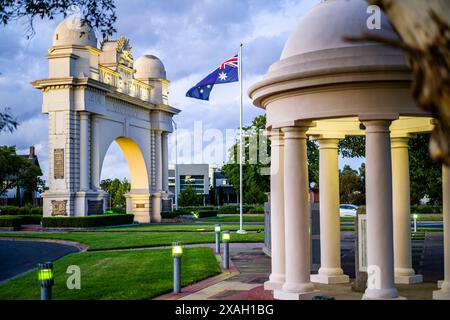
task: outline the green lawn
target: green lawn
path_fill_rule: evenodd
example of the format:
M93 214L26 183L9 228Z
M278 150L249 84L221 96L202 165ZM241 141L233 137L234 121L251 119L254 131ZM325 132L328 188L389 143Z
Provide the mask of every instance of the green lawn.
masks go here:
M109 299L148 299L171 291L173 287L173 274L172 270L173 261L170 250L161 250L146 250L111 252L87 252L71 254L58 260L54 264L55 284L53 290L53 299L86 299L90 300ZM220 273L220 269L211 248L186 248L182 260L182 287ZM36 272L34 271L0 286L0 300L6 300L21 299L19 300L39 299L39 289ZM78 265L81 270L81 290L69 290L66 286L67 277L66 270L69 265Z
M418 214L417 221L442 221L443 219L443 215L441 214ZM413 219L413 217L411 214L411 219Z
M92 231L94 232L77 232L55 233L26 233L28 234L6 233L0 234L0 237L16 237L39 238L52 239L69 240L79 242L88 245L90 251L113 249L118 249L137 248L170 245L175 241L180 241L184 244L211 243L215 243L215 236L213 233L197 232L105 232ZM264 242L264 232L254 233L241 234L231 233L231 242Z
M206 222L239 222L240 220L239 214L234 216L220 216L216 217L204 218L197 219L197 221ZM243 221L246 222L264 222L264 216L260 216L244 215L244 217Z
M162 225L156 224L149 225L139 225L128 227L120 227L100 229L95 231L108 232L127 232L131 231L136 232L210 232L214 231L214 225L208 224L204 225L200 224L187 225L173 224ZM238 224L228 224L221 226L222 230L236 231L240 229ZM245 228L246 230L251 231L264 230L264 225L246 225Z

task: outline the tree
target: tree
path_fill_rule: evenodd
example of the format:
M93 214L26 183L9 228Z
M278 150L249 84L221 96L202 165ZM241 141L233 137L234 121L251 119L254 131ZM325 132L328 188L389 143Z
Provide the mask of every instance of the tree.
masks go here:
M243 183L244 203L262 203L268 200L265 192L270 192L270 158L271 146L270 139L263 138L263 132L266 127L266 115L255 117L250 126L243 128L244 132L243 151L244 149ZM238 193L239 191L239 141L230 148L229 156L230 162L223 166L223 170L227 177L229 182ZM319 155L317 143L311 140L307 140L307 145L308 169L309 181L318 185L319 175Z
M341 155L345 158L365 157L365 136L347 136L339 142L339 151Z
M365 191L364 184L363 180L356 170L353 170L350 166L346 165L340 173L340 202L345 203L361 205L365 203ZM360 172L364 172L364 167L360 168Z
M105 37L111 35L115 32L114 24L117 18L115 14L115 5L113 0L31 0L4 0L0 2L0 24L6 25L12 21L24 18L27 20L28 32L27 38L34 35L34 20L37 18L42 20L47 19L52 20L56 16L61 14L65 17L71 13L77 13L83 21L93 28L97 30Z
M415 204L419 204L421 199L426 195L430 198L430 202L434 204L442 204L442 173L441 166L432 161L427 146L430 138L430 134L419 134L415 139L410 139L409 144L410 175L411 197L411 203Z
M131 185L125 177L122 181L116 178L114 180L108 179L101 181L100 185L101 189L110 194L111 200L111 206L118 208L125 208L126 204L126 200L125 195L130 191Z
M7 131L12 132L17 128L18 124L17 120L11 115L10 111L7 107L4 111L5 112L0 112L0 133L4 131Z
M386 13L398 34L400 39L396 40L384 38L373 34L364 34L358 38L346 38L351 41L365 41L369 40L379 42L402 49L407 55L413 75L413 96L418 105L423 109L431 113L433 117L437 119L437 123L431 137L430 148L432 158L438 162L450 165L450 41L450 0L368 0L370 4L377 5Z
M25 202L31 202L31 193L39 190L42 186L43 181L39 178L42 174L40 168L26 159L17 155L15 146L0 146L0 195L4 194L10 189L15 188L18 190L22 187L25 191Z
M201 205L202 201L202 200L201 196L197 194L196 190L192 187L192 186L188 185L185 189L181 191L178 197L178 202L179 206L183 207L192 206L197 206Z

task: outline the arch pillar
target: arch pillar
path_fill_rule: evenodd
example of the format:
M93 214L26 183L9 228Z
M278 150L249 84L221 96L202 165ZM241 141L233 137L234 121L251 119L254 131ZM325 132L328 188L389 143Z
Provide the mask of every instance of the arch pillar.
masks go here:
M264 283L264 290L282 289L281 288L285 281L285 223L284 200L284 139L283 134L280 129L272 129L269 133L271 141L270 196L271 249L271 273L268 281Z
M412 265L411 228L410 192L409 163L409 149L408 144L410 137L408 135L403 137L391 137L392 167L393 208L394 261L395 269L395 283L402 284L408 284L421 283L423 279L422 275L416 275Z
M309 191L308 184L307 152L306 141L307 137L306 132L311 122L303 122L281 128L284 134L285 147L284 162L284 188L285 228L285 282L281 289L274 289L274 298L286 300L298 300L311 299L317 292L310 280L310 263L311 259L310 238L310 208L308 196Z
M392 191L392 170L390 136L390 128L391 120L372 120L368 121L362 121L366 128L366 191L367 225L367 258L368 286L363 296L363 299L373 300L400 299L394 284L394 260L393 237Z
M444 279L442 282L440 290L433 291L433 299L438 300L450 300L450 167L444 165L442 169L442 176L443 198L443 213L444 235Z
M317 274L311 275L311 282L330 284L339 283L349 283L349 277L343 273L341 266L340 247L340 220L339 205L340 201L339 186L338 151L339 138L318 138L319 148L319 182L320 204L320 226L321 266Z
M162 157L162 190L167 194L169 193L169 189L168 168L168 132L162 132L161 149Z

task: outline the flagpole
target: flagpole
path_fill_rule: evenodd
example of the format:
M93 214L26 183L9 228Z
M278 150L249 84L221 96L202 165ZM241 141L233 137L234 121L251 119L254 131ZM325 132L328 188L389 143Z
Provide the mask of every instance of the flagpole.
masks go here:
M246 233L243 227L243 129L242 131L243 123L243 89L242 66L242 61L243 63L242 52L243 45L241 42L240 46L239 57L239 71L240 93L240 136L239 169L239 178L240 182L239 187L240 185L239 196L240 202L239 206L240 214L240 228L236 233Z

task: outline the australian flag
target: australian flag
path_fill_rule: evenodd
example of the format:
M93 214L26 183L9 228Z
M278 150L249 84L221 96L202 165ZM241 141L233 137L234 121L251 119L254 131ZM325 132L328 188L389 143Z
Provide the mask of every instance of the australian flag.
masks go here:
M239 77L238 70L239 66L238 53L236 55L222 63L219 67L193 87L186 93L186 96L202 100L209 100L210 93L215 84L221 84L235 82L239 81Z

